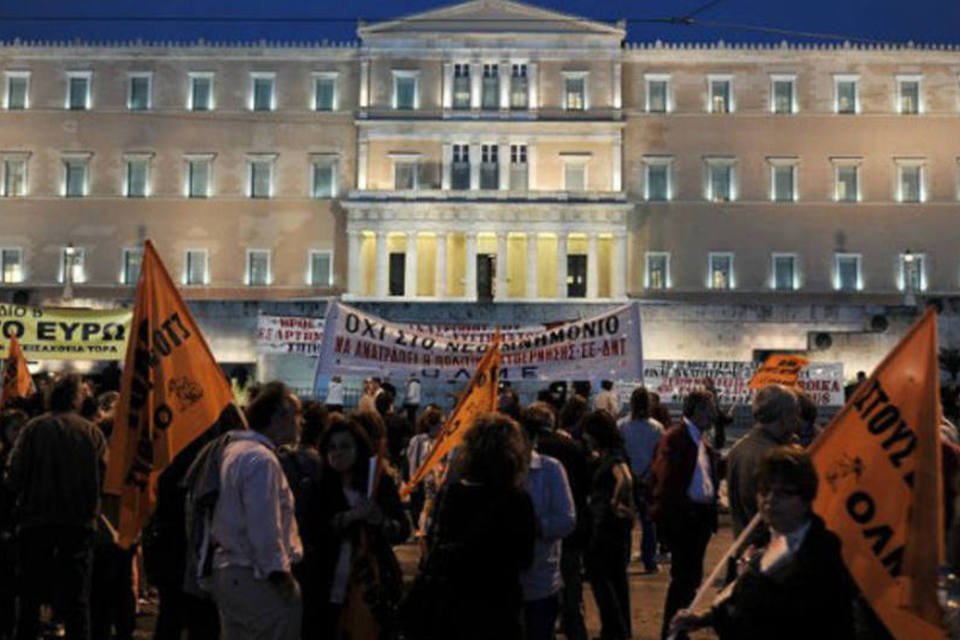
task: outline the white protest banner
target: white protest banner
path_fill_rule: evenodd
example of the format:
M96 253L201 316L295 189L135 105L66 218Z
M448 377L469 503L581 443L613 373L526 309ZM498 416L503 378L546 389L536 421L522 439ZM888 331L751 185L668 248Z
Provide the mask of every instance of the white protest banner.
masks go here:
M262 354L298 354L314 356L319 355L323 334L324 319L318 318L279 316L260 314L258 318L258 329L256 345L256 352Z
M759 367L759 363L736 361L689 361L649 360L644 362L643 381L647 388L660 394L662 401L677 402L694 387L702 385L705 378L711 378L714 382L722 403L739 403L748 402L751 394L749 382ZM818 406L840 406L844 405L843 380L843 363L811 362L800 374L798 383L811 397Z
M316 381L332 375L372 375L397 379L413 374L424 380L451 381L468 381L487 348L487 342L481 342L475 337L493 333L493 328L471 327L463 330L447 327L436 333L418 331L420 325L390 322L340 303L331 303L327 310L324 337L318 364ZM501 333L502 368L501 380L550 380L603 378L618 379L638 379L642 370L641 325L639 307L635 302L591 318L567 322L548 328L529 327Z

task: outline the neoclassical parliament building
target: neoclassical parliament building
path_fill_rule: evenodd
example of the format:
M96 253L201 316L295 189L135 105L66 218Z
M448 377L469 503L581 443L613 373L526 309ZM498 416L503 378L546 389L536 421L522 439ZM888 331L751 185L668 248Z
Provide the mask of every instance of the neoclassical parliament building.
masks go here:
M943 339L960 340L953 318L960 305L960 47L939 45L775 44L633 42L623 23L598 22L508 0L475 0L389 21L359 24L357 43L73 43L10 41L0 44L0 299L59 305L68 284L73 301L108 306L129 302L139 268L143 239L152 239L223 361L253 362L256 314L322 315L327 299L341 299L399 321L525 324L581 317L636 299L643 304L646 354L651 358L748 360L760 349L805 350L848 363L849 371L874 365L924 301L936 300L944 307Z

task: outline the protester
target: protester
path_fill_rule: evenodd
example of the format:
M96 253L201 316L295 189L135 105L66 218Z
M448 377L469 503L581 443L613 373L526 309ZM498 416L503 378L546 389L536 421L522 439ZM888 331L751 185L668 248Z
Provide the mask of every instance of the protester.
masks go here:
M731 593L716 604L705 615L682 610L673 620L673 629L687 631L707 626L714 627L722 640L731 639L743 640L777 638L788 640L806 640L819 638L837 640L853 637L852 605L854 590L841 555L839 538L825 528L824 521L811 510L818 483L817 473L808 454L795 447L786 446L768 450L759 464L756 501L769 534L769 543L763 548L751 548L740 558L739 573Z
M631 415L618 424L634 480L634 495L638 517L641 527L641 541L640 558L646 573L656 573L658 569L656 556L657 552L657 541L655 525L649 514L648 501L652 464L655 452L665 428L650 415L650 393L642 386L633 390L630 400Z
M794 391L782 385L773 384L762 388L754 396L752 407L755 424L751 431L734 445L728 456L727 483L734 536L738 536L757 512L756 493L757 471L761 461L767 452L779 446L793 442L799 429L799 401Z
M565 435L579 441L581 436L580 422L587 413L589 409L586 399L582 396L573 393L568 399L561 409L558 415L558 430L561 435Z
M610 380L602 380L600 384L602 390L594 396L593 405L593 410L605 410L615 419L619 418L621 411L621 402L619 396L614 390L614 383Z
M401 506L396 483L390 474L383 472L383 462L357 420L363 413L349 416L333 415L320 441L320 453L326 464L326 469L317 487L309 518L313 523L307 544L315 547L318 558L316 570L316 597L309 605L318 609L319 638L377 638L395 631L402 584L401 570L390 546L408 538L409 524ZM377 460L377 469L370 470L370 459Z
M591 462L591 488L588 501L592 524L590 537L585 554L585 565L601 620L601 640L622 640L631 637L631 624L629 590L627 579L632 522L635 516L633 479L623 451L624 443L613 416L605 410L597 410L586 415L582 422L583 436L593 455Z
M676 612L690 603L703 576L703 560L710 538L717 528L717 484L715 455L706 434L716 419L717 411L714 395L705 389L698 388L691 391L684 400L682 422L666 431L657 450L653 464L653 488L650 514L656 524L658 533L669 547L671 554L671 579L666 596L661 633L662 638L668 638L669 624Z
M209 592L202 592L198 589L185 589L188 550L186 504L188 471L204 449L231 431L247 429L246 417L235 403L230 403L221 413L216 423L180 451L158 477L156 507L152 518L144 532L144 558L147 577L159 594L159 606L153 640L180 640L183 630L189 640L202 640L219 637L220 629L218 612ZM219 478L219 462L217 462L217 475Z
M401 471L405 462L405 451L411 437L413 423L408 423L405 414L396 413L394 394L387 390L383 390L375 399L375 408L383 421L387 436L387 450L392 467Z
M710 392L714 397L714 401L717 408L717 417L714 423L713 430L713 443L716 450L720 451L726 446L726 428L734 423L735 419L732 406L729 410L724 410L721 405L719 392L716 387L713 378L707 376L703 381L703 388Z
M552 640L559 610L560 592L562 587L561 564L561 540L574 531L576 516L573 499L564 468L559 461L536 451L536 444L541 433L552 432L553 414L545 403L539 403L522 411L521 424L529 443L529 471L524 485L532 500L539 525L532 566L520 576L523 589L526 640Z
M404 409L406 413L407 422L411 425L416 424L417 414L421 401L421 381L412 373L406 382L404 396Z
M865 371L857 371L854 381L844 386L844 400L848 401L860 386L866 381L867 377Z
M443 426L444 416L443 412L436 404L430 404L419 417L415 428L416 433L409 442L405 453L406 461L406 480L409 481L425 461ZM432 499L439 487L435 473L431 473L413 489L410 495L410 506L411 520L414 524L416 529L420 531L420 518L428 493Z
M527 447L518 425L510 418L495 414L486 414L478 417L464 439L461 452L457 459L460 480L446 485L440 494L431 537L431 544L418 580L425 589L413 589L419 596L409 607L407 632L410 638L465 640L518 640L523 638L523 594L520 581L520 573L530 567L533 559L537 523L533 504L523 485L527 470Z
M803 447L808 447L819 434L822 430L817 424L818 409L815 403L808 393L800 391L795 391L798 400L799 408L799 426L797 434L798 443Z
M551 405L535 403L521 413L521 419L525 426L539 417L540 427L534 446L539 454L556 459L563 465L572 494L576 515L575 529L563 539L560 562L563 587L560 600L562 626L567 640L585 640L587 636L583 610L582 584L583 580L583 554L590 535L590 515L586 505L590 484L586 461L586 453L581 444L573 439L570 435L555 428L555 421ZM531 411L537 412L534 417L526 414Z
M7 461L6 478L15 505L21 569L20 578L21 595L17 633L18 640L37 640L39 608L52 591L59 595L55 608L63 616L67 639L72 640L90 640L90 585L94 528L100 512L100 491L107 458L107 442L98 428L77 414L83 400L80 376L69 374L59 379L51 389L48 412L28 422L19 434Z
M316 588L316 578L319 561L317 549L309 542L314 538L310 531L316 524L310 516L314 509L315 487L320 482L323 463L319 450L320 437L328 425L328 412L323 404L315 401L310 401L303 404L303 423L299 441L294 445L285 445L279 448L280 463L294 497L296 523L303 543L303 559L293 566L293 574L300 586L302 601L306 603L318 601L321 597ZM305 638L314 638L320 630L316 607L304 606L302 610L301 635Z
M275 452L277 447L296 441L300 417L300 402L283 383L273 382L265 385L247 407L247 417L251 430L232 432L224 449L220 470L221 486L213 517L212 536L217 543L213 568L213 592L220 614L222 640L264 639L293 640L299 637L301 613L299 586L292 574L292 565L302 559L302 547L295 520L294 498Z
M344 406L344 389L341 376L337 375L331 377L331 381L328 386L326 398L324 403L329 413L342 413Z
M669 408L662 404L661 399L659 394L651 391L649 393L651 405L650 416L655 419L663 426L665 430L670 428L673 424L673 420Z
M11 640L15 631L16 607L16 585L18 577L16 573L16 550L13 505L13 497L4 484L0 482L0 640ZM4 468L18 433L29 418L25 412L18 409L6 409L0 415L0 469Z
M363 391L358 403L357 410L361 412L376 412L375 398L383 391L381 387L381 382L379 378L371 377L364 380Z
M515 420L519 419L521 409L521 405L518 394L509 383L504 382L501 387L498 399L498 411L503 414Z

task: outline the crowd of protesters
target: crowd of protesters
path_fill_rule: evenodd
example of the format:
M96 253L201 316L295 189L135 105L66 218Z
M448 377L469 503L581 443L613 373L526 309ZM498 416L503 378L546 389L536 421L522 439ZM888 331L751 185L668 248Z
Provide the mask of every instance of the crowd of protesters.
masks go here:
M4 407L0 417L0 448L5 470L0 503L0 640L33 640L62 631L68 640L132 639L139 584L149 583L160 593L155 638L316 640L487 639L586 640L583 582L588 583L599 614L601 640L634 638L627 566L636 559L645 574L656 574L669 556L669 578L660 636L683 638L691 630L712 625L723 638L884 638L885 632L858 596L839 556L839 541L810 509L817 492L817 474L802 448L817 436L816 407L804 394L775 384L758 391L751 406L756 425L730 449L723 474L715 429L731 423L710 383L687 394L677 418L642 386L634 389L625 408L608 380L593 399L546 390L525 408L509 385L501 390L498 412L477 416L458 448L401 497L401 488L422 465L448 418L439 405L422 405L419 380L406 380L400 407L395 386L370 378L355 410L344 411L343 383L335 378L326 403L302 400L281 382L242 384L242 402L228 406L213 426L180 452L157 479L157 506L137 545L125 550L115 544L119 504L101 491L117 394L70 374L39 381L37 394ZM759 513L763 522L732 575L728 596L706 613L687 610L703 577L705 551L717 528L721 477L726 476L733 529L738 533ZM956 429L946 420L943 431L946 523L952 524L954 488L960 460ZM393 547L414 540L420 545L419 570L405 581ZM956 405L956 393L944 397L948 416ZM631 549L635 526L639 528L640 549Z

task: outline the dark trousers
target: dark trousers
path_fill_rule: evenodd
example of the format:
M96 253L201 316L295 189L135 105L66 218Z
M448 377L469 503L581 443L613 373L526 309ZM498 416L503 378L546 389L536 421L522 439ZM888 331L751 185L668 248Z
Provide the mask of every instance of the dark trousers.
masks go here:
M645 492L642 486L639 486L635 493L635 501L637 509L637 518L641 528L640 553L642 563L647 571L651 571L657 568L656 556L657 554L657 538L656 527L653 521L649 515L649 507Z
M111 629L113 629L117 640L131 640L135 629L136 598L134 591L132 567L136 548L122 549L115 544L110 536L104 532L98 532L93 555L93 567L91 593L91 634L94 639L106 639L111 637Z
M66 640L90 640L90 597L92 562L93 529L79 526L55 525L39 525L23 529L19 535L21 570L21 596L16 638L20 640L36 640L39 629L39 613L41 605L51 599L54 609L65 622ZM52 593L52 599L46 596Z
M601 622L601 640L622 640L631 637L630 599L627 572L627 565L629 561L630 527L625 527L618 537L612 536L596 549L589 552L586 562L587 573L597 606Z
M219 615L216 605L212 599L205 599L186 593L178 586L159 586L160 603L153 640L181 640L182 631L186 630L188 640L205 640L218 638L220 634Z
M666 598L661 633L663 640L668 637L669 624L676 612L689 605L692 601L703 578L703 562L707 546L714 530L716 519L715 506L695 505L690 507L683 513L660 525L659 532L669 547L671 554L671 579ZM676 637L681 640L687 637L685 633Z
M562 626L567 640L586 640L587 636L583 610L582 583L582 548L564 543L562 548L561 561L561 573L564 585L561 594L561 612Z
M417 413L419 408L419 404L404 404L404 407L406 414L407 421L411 430L416 426Z
M553 640L555 636L555 625L559 610L559 593L555 593L549 597L524 603L524 612L526 632L525 640Z

